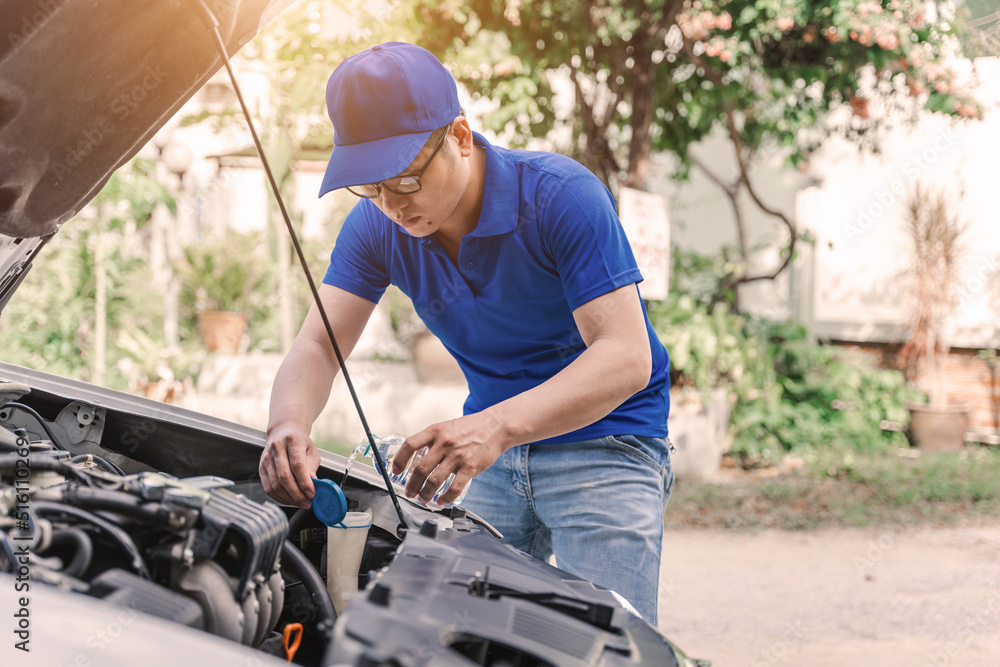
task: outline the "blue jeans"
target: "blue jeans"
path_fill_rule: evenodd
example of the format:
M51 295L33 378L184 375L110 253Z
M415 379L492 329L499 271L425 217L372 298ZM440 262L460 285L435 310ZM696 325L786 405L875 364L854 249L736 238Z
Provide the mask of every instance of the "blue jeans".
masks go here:
M504 535L504 541L542 561L554 554L559 568L620 594L634 606L644 619L655 626L657 621L657 599L664 511L675 480L670 465L669 444L665 438L619 435L569 443L524 445L508 449L488 470L475 477L463 505L492 524Z

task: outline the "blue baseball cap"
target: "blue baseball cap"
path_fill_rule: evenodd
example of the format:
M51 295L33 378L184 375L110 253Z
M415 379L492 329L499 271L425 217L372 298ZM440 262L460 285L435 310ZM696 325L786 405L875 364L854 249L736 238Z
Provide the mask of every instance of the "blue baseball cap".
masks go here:
M454 78L435 56L421 47L401 42L387 42L351 56L338 66L329 79L326 94L328 112L334 127L334 146L320 191L320 196L334 189L376 182L397 176L411 164L434 130L450 124L462 111Z

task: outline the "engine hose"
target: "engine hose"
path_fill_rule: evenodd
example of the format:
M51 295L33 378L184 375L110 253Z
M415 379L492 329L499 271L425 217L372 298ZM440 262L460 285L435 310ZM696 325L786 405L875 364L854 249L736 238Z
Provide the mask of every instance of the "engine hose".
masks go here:
M69 564L63 567L62 573L80 579L91 563L93 552L93 545L92 541L85 531L79 528L69 528L54 532L51 539L51 543L49 548L72 544L76 547L73 553L73 557Z
M296 536L305 520L313 513L311 509L300 508L295 511L288 521L288 536Z
M17 556L6 532L0 530L0 546L2 546L2 552L10 565L12 572L17 572L18 566ZM8 571L5 566L2 571Z
M24 411L33 417L45 432L54 447L62 450L66 449L55 436L47 423L38 412L29 406L21 403L12 401L5 404L5 407L13 407Z
M317 609L316 624L328 620L331 624L336 621L337 616L331 599L324 582L315 568L305 555L288 540L284 540L281 552L281 566L294 576L299 579L308 592Z
M5 453L0 455L0 474L13 473L27 465L29 470L54 471L64 474L73 474L69 469L76 470L65 461L55 458L49 454L38 453L30 454L25 458L16 453Z
M78 464L86 462L90 459L100 470L123 477L127 474L117 464L101 456L89 454L80 454L70 459L70 463L74 464Z
M93 486L93 481L78 468L61 459L54 458L51 454L43 453L29 454L26 459L15 453L0 454L0 477L16 475L18 470L23 470L25 465L24 461L27 460L27 470L48 471L54 471L66 477L72 478L83 483L87 486Z
M72 486L68 486L63 489L62 495L63 501L74 505L79 505L95 510L109 510L139 520L159 525L165 523L166 512L160 509L160 505L156 503L148 503L137 497L123 492L101 489Z
M125 531L117 526L89 511L61 503L37 500L32 503L34 510L40 514L47 513L57 513L83 520L101 529L124 549L132 559L132 566L142 578L151 579L151 576L136 545Z

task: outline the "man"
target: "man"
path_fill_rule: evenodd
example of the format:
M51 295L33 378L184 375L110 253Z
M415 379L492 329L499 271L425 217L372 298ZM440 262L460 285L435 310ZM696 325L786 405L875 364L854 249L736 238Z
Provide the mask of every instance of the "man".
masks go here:
M342 226L320 294L343 354L350 354L386 285L393 283L411 298L419 315L457 358L470 391L461 418L435 424L407 438L393 464L397 473L422 446L430 449L411 474L405 493L427 501L452 472L456 478L439 502L448 503L476 476L463 505L489 521L516 547L543 560L554 553L559 567L623 595L654 625L663 513L673 483L667 441L668 359L647 318L635 284L641 279L607 189L584 167L561 155L497 149L470 129L459 105L455 80L431 53L412 45L392 41L347 58L331 75L326 96L336 140L320 194L345 186L361 198ZM314 306L273 384L267 441L259 469L264 489L277 500L309 508L319 456L308 434L325 404L339 366L319 315Z

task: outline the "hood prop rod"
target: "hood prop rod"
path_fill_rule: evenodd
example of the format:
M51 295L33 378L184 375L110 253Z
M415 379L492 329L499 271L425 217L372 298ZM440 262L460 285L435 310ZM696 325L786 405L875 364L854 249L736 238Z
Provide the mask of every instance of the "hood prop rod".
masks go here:
M224 42L219 31L219 23L209 7L201 0L190 0L202 20L212 32L224 65L234 89L269 181L273 193L276 199L292 242L330 341L364 429L370 447L376 459L387 489L402 527L409 528L395 490L389 478L387 469L365 416L342 354L295 232L278 186L246 105L230 63Z

